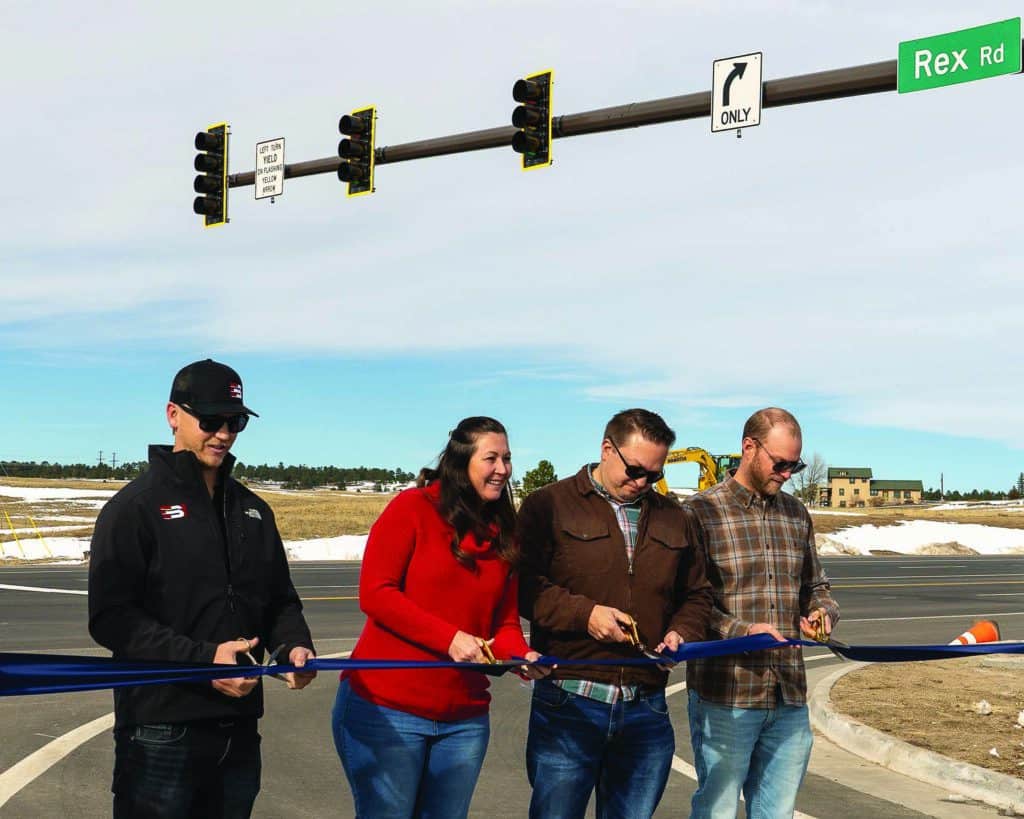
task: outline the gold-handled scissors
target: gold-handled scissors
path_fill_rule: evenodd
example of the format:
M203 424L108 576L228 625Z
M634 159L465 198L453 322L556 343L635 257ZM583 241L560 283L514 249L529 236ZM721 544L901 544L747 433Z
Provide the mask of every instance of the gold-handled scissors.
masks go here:
M628 628L625 632L631 644L642 654L650 659L665 660L666 658L659 654L648 649L642 641L639 634L636 619L630 616L626 624Z
M479 640L479 644L482 652L485 658L485 662L492 665L498 662L490 646L489 641L483 640Z
M848 645L831 637L830 633L826 631L825 620L827 613L824 608L819 608L815 610L818 615L818 619L813 622L815 632L812 638L817 642L821 643L826 647L837 657L843 660L847 659L836 649L843 648L849 648Z

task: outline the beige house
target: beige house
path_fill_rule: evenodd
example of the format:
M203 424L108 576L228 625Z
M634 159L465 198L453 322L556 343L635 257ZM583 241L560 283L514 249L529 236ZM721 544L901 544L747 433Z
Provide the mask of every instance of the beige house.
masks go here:
M827 486L821 489L819 499L821 505L842 508L856 508L871 505L914 504L921 502L923 491L923 485L921 480L889 480L873 478L871 468L855 467L829 467L827 474Z

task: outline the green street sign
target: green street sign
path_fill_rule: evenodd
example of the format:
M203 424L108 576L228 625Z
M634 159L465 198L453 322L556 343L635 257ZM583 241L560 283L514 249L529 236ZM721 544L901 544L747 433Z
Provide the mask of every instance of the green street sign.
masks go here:
M1021 71L1021 17L939 35L899 43L897 79L898 93L906 93L977 80Z

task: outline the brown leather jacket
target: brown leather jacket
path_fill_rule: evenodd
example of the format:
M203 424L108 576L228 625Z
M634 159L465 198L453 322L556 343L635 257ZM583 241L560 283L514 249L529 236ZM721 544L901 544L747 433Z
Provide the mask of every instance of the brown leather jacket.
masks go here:
M712 589L705 575L703 551L694 549L689 520L675 501L650 491L643 503L632 570L628 563L624 538L610 503L595 490L585 466L574 476L544 487L527 496L518 516L518 536L523 558L520 568L520 614L531 621L531 646L540 653L573 659L637 657L639 652L629 643L598 642L588 634L587 623L595 604L615 607L635 617L642 642L653 650L669 630L675 630L687 641L705 640L712 603ZM664 687L668 675L654 666L573 666L555 668L552 677Z

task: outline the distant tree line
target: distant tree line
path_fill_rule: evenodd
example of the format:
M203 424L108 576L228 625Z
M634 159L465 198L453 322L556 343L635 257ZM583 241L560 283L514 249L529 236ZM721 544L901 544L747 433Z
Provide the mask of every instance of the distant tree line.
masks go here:
M923 500L970 501L1015 500L1023 497L1017 486L1013 486L1007 491L983 490L974 489L969 491L948 490L941 494L938 489L930 488L922 493Z
M78 478L116 480L130 480L142 474L148 467L148 461L126 462L114 467L109 464L63 464L46 461L38 462L0 461L0 479L5 476L13 477L65 479Z
M235 478L264 482L277 482L288 488L310 488L318 486L333 486L343 489L350 483L371 482L378 485L407 483L415 479L415 474L401 470L362 466L352 468L329 466L314 467L303 465L247 465L238 461L233 471ZM126 462L115 467L108 464L63 464L46 461L38 462L0 461L0 481L5 476L26 478L131 480L147 470L148 461Z
M380 486L388 484L406 484L416 478L415 474L398 468L394 469L361 466L357 467L314 466L300 465L248 465L240 462L235 465L233 474L236 478L264 482L279 482L284 488L311 488L319 486L333 486L343 490L353 483L371 482Z

